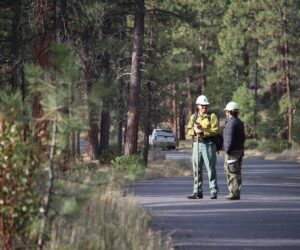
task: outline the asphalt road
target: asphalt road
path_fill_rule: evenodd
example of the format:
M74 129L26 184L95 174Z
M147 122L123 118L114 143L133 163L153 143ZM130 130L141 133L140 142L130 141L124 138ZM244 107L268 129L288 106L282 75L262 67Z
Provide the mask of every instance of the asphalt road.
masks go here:
M206 171L204 175L204 200L186 200L186 195L192 193L192 177L181 177L143 181L136 184L134 190L142 205L147 208L153 216L153 228L162 232L162 236L168 235L172 237L173 245L175 249L274 249L300 249L300 164L256 159L245 159L242 172L243 184L240 201L229 201L224 198L228 193L223 167L223 159L219 157L217 166L219 193L217 200L210 200L208 182ZM173 158L171 153L168 158Z

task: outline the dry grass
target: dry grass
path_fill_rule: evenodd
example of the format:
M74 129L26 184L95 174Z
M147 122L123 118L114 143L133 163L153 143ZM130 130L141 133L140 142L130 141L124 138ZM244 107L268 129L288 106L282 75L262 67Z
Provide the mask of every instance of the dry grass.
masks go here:
M188 139L184 140L180 140L179 143L179 147L178 145L177 149L179 152L184 152L188 151L191 152L192 148L192 139Z
M300 146L296 144L292 144L294 145L289 149L287 149L280 153L268 153L270 152L254 149L245 151L245 158L248 158L253 157L271 160L278 160L295 162L300 163Z
M57 175L58 178L55 183L55 196L53 200L52 206L55 210L56 214L53 218L46 249L85 250L104 250L109 249L128 250L149 250L172 249L170 238L164 238L157 232L153 231L150 227L151 218L149 213L143 208L140 205L134 196L130 194L126 194L126 186L128 183L122 174L118 175L112 174L112 168L108 166L100 166L98 162L94 162L88 161L73 165L69 170Z
M132 195L124 196L122 190L113 190L110 186L105 189L99 189L81 209L81 212L73 220L57 217L53 223L53 227L49 249L66 249L105 250L109 249L124 250L130 249L135 250L145 249L146 250L172 249L170 240L161 238L159 234L153 231L149 228L150 216L146 210L141 208L136 199Z
M144 178L147 179L151 179L168 177L183 176L190 176L192 173L191 163L190 160L179 160L175 161L171 160L153 160L149 162L147 169L146 169Z
M295 144L289 149L287 149L280 153L274 154L275 153L270 153L265 156L265 159L277 160L290 161L300 163L300 146L296 144Z

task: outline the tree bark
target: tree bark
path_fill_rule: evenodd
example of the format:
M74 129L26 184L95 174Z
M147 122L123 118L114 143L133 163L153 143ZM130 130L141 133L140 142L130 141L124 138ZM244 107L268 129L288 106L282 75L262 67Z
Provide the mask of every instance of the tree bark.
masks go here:
M119 79L118 84L118 92L117 101L118 105L117 112L117 117L116 121L118 125L118 146L119 152L122 152L123 131L124 115L123 108L125 104L125 102L123 96L124 86L125 82L121 79Z
M255 77L254 94L255 101L254 116L254 128L256 132L257 122L257 114L258 98L258 76L259 70L257 61L256 60L255 67ZM259 51L259 43L260 42L256 41L256 56L258 59ZM257 138L257 134L255 131L254 138Z
M291 87L290 80L290 74L288 57L289 55L289 47L287 37L287 20L286 15L281 9L282 19L283 17L284 37L284 66L285 78L286 92L289 100L289 104L287 113L288 119L288 126L287 124L288 132L288 141L292 143L292 136L293 120L292 101L291 90L290 85ZM284 5L285 9L287 9L287 1L285 0Z
M15 91L18 87L19 83L20 71L21 60L19 50L19 46L21 35L21 27L20 23L21 11L21 1L19 0L14 0L13 3L14 15L12 25L12 42L11 49L12 65L12 69L11 80L12 90Z
M48 175L47 191L44 197L44 208L43 215L40 227L38 242L38 249L41 250L44 248L45 240L45 231L47 226L47 222L49 215L50 205L52 197L53 191L53 186L54 180L53 176L54 170L54 166L55 148L56 144L57 126L57 118L54 119L52 126L52 138L50 148L49 162Z
M177 103L177 87L175 83L173 85L173 99L172 103L173 115L173 130L175 134L176 138L176 145L179 146L178 133L178 120Z
M98 115L96 111L95 111L91 108L89 108L89 123L88 140L89 144L88 149L88 155L90 159L91 160L95 160L98 158L99 146L99 134L98 119Z
M207 66L206 63L206 59L204 53L201 53L200 58L200 66L199 68L201 76L200 75L199 86L198 94L200 95L204 94L205 88L207 84L206 73Z
M98 120L97 113L93 108L89 106L89 99L91 88L92 83L91 82L91 63L89 53L87 46L87 44L84 44L85 48L83 50L84 73L83 86L84 84L84 94L83 92L84 100L84 104L87 116L86 118L89 122L88 135L88 149L87 153L89 158L92 160L96 160L98 156L99 148L99 139L98 137L99 133Z
M111 96L108 96L103 98L103 104L101 114L100 135L100 148L99 146L100 153L109 147L109 139L110 117L110 100ZM102 55L101 60L101 64L104 76L105 82L105 84L108 88L111 84L110 67L110 56L109 51L105 50ZM103 39L106 39L111 32L111 22L109 12L106 10L103 16L103 25L102 29Z
M183 104L182 102L179 106L179 139L182 140L186 140L185 133L186 114L186 110L184 102Z
M199 60L199 68L200 76L198 90L198 95L200 95L204 94L205 88L207 83L206 74L207 65L206 64L206 58L204 52L204 51L207 47L207 46L204 41L203 43L203 38L205 35L202 30L201 24L200 25L199 42L199 46L200 56L198 60ZM204 11L200 11L199 15L200 23L204 22L203 21L204 17Z
M243 49L243 54L244 68L245 66L244 70L244 74L247 78L249 75L249 51L247 45L247 43Z
M100 154L104 151L102 150L108 149L109 145L109 137L110 119L110 113L108 108L107 106L109 105L104 105L101 114L100 133L100 147L99 145ZM108 100L106 100L105 103L108 103Z
M147 81L147 90L146 101L145 113L144 132L144 140L143 147L144 145L143 152L143 160L146 165L147 165L148 161L149 143L149 137L151 125L150 122L150 118L151 114L150 112L151 94L151 81Z
M48 15L53 9L50 0L37 0L37 4L35 9L36 23L36 28L40 34L39 34L35 43L34 54L34 62L38 65L45 69L49 68L50 64L49 48L52 40L52 36L48 33L50 24L51 22ZM37 140L41 142L42 137L47 137L48 134L47 129L47 122L43 121L44 122L36 121L34 125L34 136ZM33 96L33 116L36 120L42 117L44 112L42 106L40 102L40 93L35 93Z
M191 116L192 115L194 111L194 107L192 98L193 94L192 96L191 80L191 76L189 76L186 78L187 86L187 92L188 108L189 114L187 115Z
M66 24L65 20L66 10L66 0L54 0L55 10L55 38L56 42L62 43L63 42L66 40L66 34L65 30Z
M100 155L103 150L108 149L109 145L109 138L110 118L110 111L109 113L110 107L110 96L103 98L103 104L101 113L100 134L100 145L99 149ZM107 51L106 50L102 56L102 66L104 75L105 83L105 84L108 88L111 82L110 72L109 55Z
M143 152L143 160L146 166L147 166L148 161L149 147L149 138L151 127L151 118L152 88L152 79L153 55L152 51L154 50L153 46L154 40L154 32L153 21L154 17L153 12L150 12L149 15L149 42L148 53L149 63L148 61L149 67L149 73L150 71L149 79L146 84L146 96L144 126L144 140L143 147L144 145ZM151 2L151 8L154 9L155 7L155 0Z
M127 121L127 125L126 142L124 150L125 155L137 154L138 131L139 125L139 103L140 97L141 75L141 64L143 53L143 47L144 25L144 0L136 0L135 3L136 7L134 24L133 47L132 59L131 70L130 82L129 101L129 108Z

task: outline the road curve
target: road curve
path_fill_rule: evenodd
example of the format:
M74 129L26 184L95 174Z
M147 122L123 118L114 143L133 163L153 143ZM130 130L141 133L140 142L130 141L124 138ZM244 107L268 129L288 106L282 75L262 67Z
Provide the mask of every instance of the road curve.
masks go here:
M217 166L219 190L218 200L210 200L209 195L207 176L204 172L204 200L186 200L186 195L192 192L192 177L177 177L143 181L136 183L134 187L135 193L142 205L148 209L153 216L153 228L162 232L163 235L171 235L175 249L285 249L300 249L300 165L295 163L272 161L257 159L245 159L243 166L243 185L240 201L228 201L223 197L228 194L223 167L223 159L219 157Z

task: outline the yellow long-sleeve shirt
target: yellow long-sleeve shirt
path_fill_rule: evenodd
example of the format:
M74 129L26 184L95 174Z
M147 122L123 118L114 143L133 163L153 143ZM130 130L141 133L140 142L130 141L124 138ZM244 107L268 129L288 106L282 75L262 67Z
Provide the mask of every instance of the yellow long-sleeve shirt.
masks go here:
M218 120L217 116L213 113L211 113L209 118L207 114L205 114L201 117L199 113L198 112L198 116L196 120L196 123L200 124L204 133L198 136L205 138L211 137L217 134L218 130ZM189 122L187 128L187 133L188 135L193 137L196 136L196 132L194 130L194 118L195 114L194 114L190 117Z

